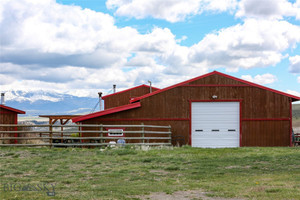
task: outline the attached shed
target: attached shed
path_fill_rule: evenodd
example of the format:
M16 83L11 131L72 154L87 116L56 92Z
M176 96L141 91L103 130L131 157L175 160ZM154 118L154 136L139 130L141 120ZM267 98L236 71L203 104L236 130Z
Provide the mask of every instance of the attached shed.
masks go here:
M102 97L103 101L104 99L105 109L107 109L112 108L124 105L127 105L131 99L145 95L151 92L153 92L159 90L159 88L153 87L143 84L143 85L138 86L125 90L111 94Z
M71 119L75 122L79 122L83 124L104 124L108 125L121 124L138 124L171 125L172 128L173 144L188 144L194 147L231 147L254 146L288 146L292 145L292 102L300 100L300 97L295 96L272 89L228 75L216 71L185 81L174 85L130 100L129 104L82 116Z
M18 114L25 114L25 111L20 110L7 106L1 104L0 107L0 124L18 124ZM13 131L17 130L17 127L0 127L0 130L5 131L9 131L13 130ZM1 134L1 137L13 137L10 133L10 135L7 135ZM19 137L17 133L13 133L14 137ZM14 143L17 143L17 140L15 140ZM13 143L13 141L8 142L11 143Z

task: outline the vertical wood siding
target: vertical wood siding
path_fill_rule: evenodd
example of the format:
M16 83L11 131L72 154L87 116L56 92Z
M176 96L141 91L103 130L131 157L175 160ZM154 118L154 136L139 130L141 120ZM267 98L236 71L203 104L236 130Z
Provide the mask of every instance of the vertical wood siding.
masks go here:
M150 91L149 87L138 87L131 90L129 90L111 95L106 97L104 97L105 101L105 109L116 107L124 105L129 104L130 99L133 98L141 96L149 93ZM152 90L153 92L157 90L156 88L152 88Z
M241 146L288 146L290 139L290 98L267 90L251 86L247 86L243 83L215 74L210 76L191 82L186 85L173 88L164 92L151 96L141 100L141 107L136 109L121 112L108 115L85 121L85 123L120 124L120 123L131 124L149 123L156 125L171 125L174 136L183 136L185 145L189 143L190 131L189 123L190 113L190 100L208 100L213 101L212 96L217 95L217 100L241 100L241 112L242 118L248 120L242 120L241 124L242 130L242 135ZM128 93L121 98L120 102L124 100L129 100ZM176 121L170 119L178 119Z
M0 124L15 124L15 123L17 120L17 113L11 111L6 109L0 108ZM0 130L3 131L12 131L16 129L13 127L0 127ZM15 135L13 134L5 133L7 134L2 133L1 132L0 137L12 137ZM0 142L3 142L5 144L9 144L14 143L14 140L1 140Z

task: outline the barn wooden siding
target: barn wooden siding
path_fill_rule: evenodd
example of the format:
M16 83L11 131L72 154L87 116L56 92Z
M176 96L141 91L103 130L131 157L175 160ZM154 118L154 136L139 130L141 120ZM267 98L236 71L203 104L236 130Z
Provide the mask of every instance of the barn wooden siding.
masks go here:
M81 122L88 124L92 123L103 124L138 124L142 123L147 124L149 123L157 125L172 125L172 136L182 136L184 139L181 144L190 144L190 101L202 100L213 101L212 96L217 95L217 101L235 100L241 102L241 134L242 132L241 146L290 146L290 132L291 128L290 109L292 98L267 90L249 85L245 83L217 74L211 75L165 91L156 94L140 100L142 107L120 112L88 120ZM176 140L172 143L176 146Z
M17 120L17 113L3 108L1 106L0 109L0 124L16 124Z
M128 104L131 98L133 98L141 96L149 93L150 91L150 87L146 85L142 85L128 90L123 91L108 95L104 96L103 97L103 98L105 102L105 109L107 109L124 105ZM152 87L152 91L154 92L154 91L158 90L158 88Z
M0 107L0 124L17 124L17 113L7 109ZM0 127L0 131L14 131L17 129L14 127ZM7 134L2 133L1 132L0 137L13 137L14 135L15 134L11 134L5 133ZM0 142L4 142L2 143L7 144L15 143L15 141L13 140L1 140Z

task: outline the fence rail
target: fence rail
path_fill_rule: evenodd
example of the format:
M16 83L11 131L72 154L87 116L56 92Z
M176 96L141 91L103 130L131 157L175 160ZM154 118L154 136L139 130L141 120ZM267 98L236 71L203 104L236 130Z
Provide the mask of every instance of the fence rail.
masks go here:
M133 125L98 125L94 124L74 125L40 125L8 124L0 124L0 147L15 146L34 146L65 147L81 147L85 146L87 147L96 146L141 145L153 146L154 145L171 145L172 137L171 126L143 125L145 124ZM118 131L123 130L118 134L114 136L116 128ZM114 135L112 137L108 134Z

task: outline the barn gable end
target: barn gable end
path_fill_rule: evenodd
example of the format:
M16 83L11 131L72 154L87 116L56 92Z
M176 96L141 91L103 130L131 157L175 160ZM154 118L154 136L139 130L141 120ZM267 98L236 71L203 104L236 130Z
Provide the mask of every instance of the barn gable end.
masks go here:
M102 97L102 98L105 102L105 109L113 108L116 107L126 105L129 103L132 98L134 98L150 93L150 87L147 85L141 85L136 87L135 87L125 90L111 94ZM159 89L155 87L151 87L151 89L153 92L159 90Z
M18 122L18 114L25 114L25 112L21 110L16 109L8 106L2 105L0 105L0 124L17 124ZM0 130L5 131L9 131L16 130L16 127L0 127ZM10 134L0 134L0 137L9 137L12 135ZM9 143L13 143L11 142L17 143L17 140L8 140ZM19 136L15 133L14 136L15 137Z
M0 105L0 124L17 124L17 115L20 114L25 114L25 112L21 110L16 109L8 106L2 105Z

